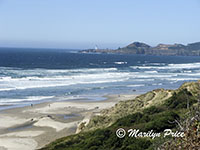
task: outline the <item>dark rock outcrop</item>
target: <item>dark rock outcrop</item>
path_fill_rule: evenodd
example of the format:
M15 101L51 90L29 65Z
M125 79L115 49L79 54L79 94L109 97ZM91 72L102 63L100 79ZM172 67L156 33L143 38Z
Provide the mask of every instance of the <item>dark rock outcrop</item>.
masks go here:
M157 46L153 47L150 46L144 43L139 42L135 42L130 44L129 45L122 48L119 48L115 50L107 49L91 49L80 51L82 53L109 53L128 54L136 54L153 55L168 55L193 56L200 56L200 42L188 44L189 45L177 44L158 44Z

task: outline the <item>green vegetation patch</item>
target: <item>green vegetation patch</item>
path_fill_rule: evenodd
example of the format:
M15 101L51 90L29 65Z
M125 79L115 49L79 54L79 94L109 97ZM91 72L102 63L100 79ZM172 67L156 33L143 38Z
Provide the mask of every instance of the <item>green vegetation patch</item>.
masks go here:
M175 129L177 124L173 121L179 119L184 113L188 111L187 106L191 107L197 100L196 91L192 88L194 92L189 91L186 87L178 89L174 92L172 96L166 99L164 103L155 106L151 106L142 110L143 111L133 113L122 117L117 119L111 126L90 131L84 132L74 135L59 139L43 148L42 150L148 150L153 150L155 147L155 143L159 141L159 139L144 138L140 138L130 137L126 136L122 138L118 138L115 133L118 128L123 128L127 131L129 129L138 129L142 132L147 132L151 130L155 132L162 132L166 129Z
M197 100L194 96L193 96L191 92L190 92L186 89L184 89L179 92L178 93L174 92L174 94L166 101L165 105L170 109L174 109L187 108L187 105L190 106L198 101Z

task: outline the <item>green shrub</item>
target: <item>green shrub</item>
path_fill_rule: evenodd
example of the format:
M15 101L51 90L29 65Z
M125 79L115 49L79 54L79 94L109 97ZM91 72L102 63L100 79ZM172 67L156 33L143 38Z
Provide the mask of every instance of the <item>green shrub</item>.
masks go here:
M164 111L164 108L160 107L152 106L151 107L144 109L143 113L144 112L146 114L150 115Z
M179 92L177 93L174 93L172 97L167 100L165 104L169 109L174 109L187 108L187 102L189 105L190 106L195 103L197 102L197 101L193 95L188 91L186 90L188 89L184 89Z

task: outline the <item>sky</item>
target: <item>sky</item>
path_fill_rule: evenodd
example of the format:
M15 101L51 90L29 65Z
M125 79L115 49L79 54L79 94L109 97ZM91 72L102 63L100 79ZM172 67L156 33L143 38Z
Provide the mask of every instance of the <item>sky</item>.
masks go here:
M125 46L135 41L143 42L148 44L154 46L160 43L172 44L175 43L181 43L185 44L200 41L200 0L0 0L0 47L10 47L55 48L83 49L92 48L97 44L99 48L112 48L112 49Z

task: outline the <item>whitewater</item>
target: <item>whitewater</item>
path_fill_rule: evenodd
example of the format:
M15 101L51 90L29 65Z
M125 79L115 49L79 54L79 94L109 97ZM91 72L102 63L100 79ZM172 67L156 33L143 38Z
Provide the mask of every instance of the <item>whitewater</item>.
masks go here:
M89 54L69 53L65 51L43 52L41 55L41 52L19 51L10 50L3 53L1 49L0 54L0 106L8 106L29 105L33 103L38 103L46 101L51 101L70 100L74 99L79 100L83 99L92 100L101 100L105 98L103 96L111 94L140 94L157 88L174 89L179 87L183 82L200 80L200 61L198 57L162 56L146 56L103 54ZM15 54L15 58L11 57Z

